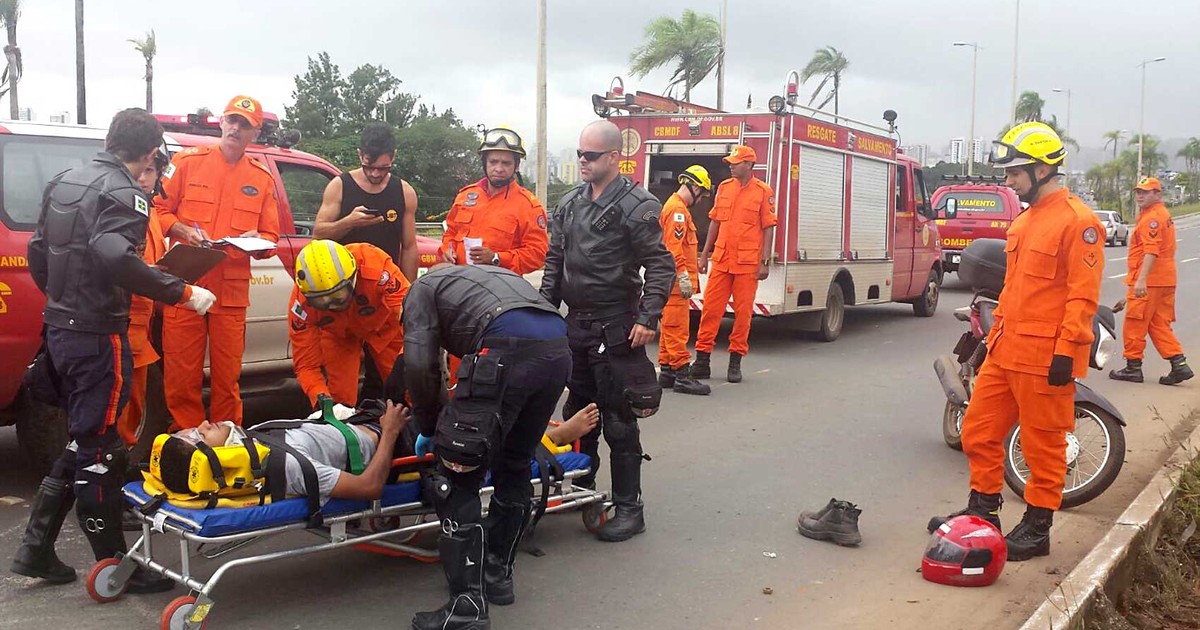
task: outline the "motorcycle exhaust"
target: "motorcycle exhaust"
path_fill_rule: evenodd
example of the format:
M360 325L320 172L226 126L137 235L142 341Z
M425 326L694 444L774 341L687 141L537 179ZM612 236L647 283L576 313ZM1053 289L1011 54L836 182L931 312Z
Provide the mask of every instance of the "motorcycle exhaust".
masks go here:
M935 361L933 367L949 401L955 405L966 406L969 398L965 386L960 378L957 364L950 355L941 355Z

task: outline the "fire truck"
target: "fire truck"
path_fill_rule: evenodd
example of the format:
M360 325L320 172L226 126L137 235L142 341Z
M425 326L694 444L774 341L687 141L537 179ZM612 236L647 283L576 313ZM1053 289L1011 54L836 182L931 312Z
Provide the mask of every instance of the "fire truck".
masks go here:
M768 110L730 113L643 92L627 94L618 76L605 95L592 96L594 112L619 126L623 139L619 170L664 201L677 189L676 176L691 164L704 165L715 183L730 177L728 166L722 159L739 143L753 148L760 159L752 172L774 189L778 220L772 246L769 278L759 283L753 313L768 317L797 314L802 329L817 333L818 338L831 342L841 334L845 306L902 302L912 304L916 316L930 317L936 309L943 272L936 213L930 203L920 164L897 149L895 111L884 112L885 128L797 105L798 74L788 73L785 95L772 97ZM702 244L708 231L710 198L690 208ZM691 309L701 309L703 296L691 297Z

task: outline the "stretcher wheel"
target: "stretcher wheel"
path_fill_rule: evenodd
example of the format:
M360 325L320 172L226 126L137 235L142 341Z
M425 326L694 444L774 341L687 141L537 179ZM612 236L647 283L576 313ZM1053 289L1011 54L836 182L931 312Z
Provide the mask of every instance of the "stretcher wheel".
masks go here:
M600 530L607 522L608 518L608 509L601 503L593 503L585 506L581 513L584 526L588 532L594 534Z
M86 588L88 595L96 602L102 604L113 602L121 598L128 586L127 582L122 584L116 589L109 586L109 579L122 561L117 558L107 558L96 563L88 574Z
M164 608L160 623L161 630L184 630L188 618L192 612L196 601L196 597L190 596L181 596L173 600ZM199 629L203 630L207 624L207 618L200 623Z

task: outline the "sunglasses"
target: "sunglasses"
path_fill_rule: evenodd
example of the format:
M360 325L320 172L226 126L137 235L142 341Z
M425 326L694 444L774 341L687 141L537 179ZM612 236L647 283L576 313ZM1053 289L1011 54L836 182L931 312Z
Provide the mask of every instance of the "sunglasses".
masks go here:
M248 120L241 116L233 114L224 116L224 123L234 126L242 130L249 130L254 129L253 125Z
M366 164L360 163L360 167L364 172L385 173L391 170L393 165L389 164L384 166L373 166Z
M578 158L581 158L588 162L594 162L606 154L616 150L616 149L604 151L585 151L578 148L576 152Z

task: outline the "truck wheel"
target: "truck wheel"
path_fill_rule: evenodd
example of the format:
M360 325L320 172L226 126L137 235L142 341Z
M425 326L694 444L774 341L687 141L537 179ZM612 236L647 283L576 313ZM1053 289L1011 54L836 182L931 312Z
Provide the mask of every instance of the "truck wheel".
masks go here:
M835 282L830 285L825 308L822 312L819 332L817 334L819 339L826 342L835 341L840 335L844 321L844 296L841 286Z
M19 446L30 467L40 476L48 473L52 465L60 458L69 439L67 416L65 410L50 406L33 400L23 391L19 396L16 408L16 429Z
M930 317L934 315L937 308L940 291L940 284L938 275L936 270L931 270L924 289L922 293L913 304L914 314L919 317Z

